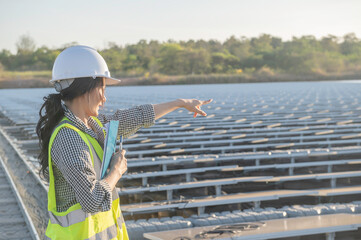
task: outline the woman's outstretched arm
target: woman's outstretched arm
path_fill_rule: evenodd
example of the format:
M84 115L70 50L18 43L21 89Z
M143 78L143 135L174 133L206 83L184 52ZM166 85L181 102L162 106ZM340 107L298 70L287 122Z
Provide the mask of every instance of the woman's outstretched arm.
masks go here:
M158 119L167 114L179 108L184 108L191 112L195 112L194 117L198 114L205 116L208 115L203 111L201 110L201 106L209 103L212 102L212 99L206 100L208 101L203 101L195 99L177 99L177 100L169 102L157 104L153 104L155 115L155 119Z
M205 112L201 110L201 106L210 103L212 99L205 101L194 99L177 99L177 100L169 102L157 104L147 104L138 106L128 109L121 109L117 110L114 114L107 115L101 114L98 115L98 119L104 124L112 120L116 120L120 121L119 130L118 134L119 134L126 138L137 131L142 127L149 127L155 124L155 120L177 109L182 107L186 109L191 112L195 112L194 116L198 114L206 116Z

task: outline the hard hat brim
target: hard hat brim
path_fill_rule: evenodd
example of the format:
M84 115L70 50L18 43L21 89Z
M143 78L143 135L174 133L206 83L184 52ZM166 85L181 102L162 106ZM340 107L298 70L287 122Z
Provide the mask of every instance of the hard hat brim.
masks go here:
M120 83L121 81L122 80L110 77L105 77L105 81L106 85L115 85Z
M106 86L107 85L115 85L121 82L121 80L119 79L114 78L105 76L95 76L98 77L104 77L105 79ZM51 79L49 82L52 84L56 83L54 82L59 82L67 79ZM84 77L92 77L90 76L81 76ZM80 77L75 77L78 78L82 78Z

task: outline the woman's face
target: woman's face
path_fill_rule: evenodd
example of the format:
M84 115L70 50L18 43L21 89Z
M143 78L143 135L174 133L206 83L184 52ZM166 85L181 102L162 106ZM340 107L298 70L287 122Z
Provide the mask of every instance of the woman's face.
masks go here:
M99 113L98 113L100 106L103 106L106 101L105 92L105 84L102 85L104 86L100 86L93 89L89 94L89 104L88 115L91 116L98 116Z

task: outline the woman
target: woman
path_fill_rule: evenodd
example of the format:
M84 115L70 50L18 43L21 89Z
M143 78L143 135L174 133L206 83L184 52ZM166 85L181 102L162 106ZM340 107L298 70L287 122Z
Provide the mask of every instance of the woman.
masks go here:
M126 110L118 110L112 115L98 114L99 108L106 102L105 91L106 84L121 80L111 78L106 62L95 49L84 46L75 46L65 49L55 60L53 68L53 78L49 81L53 83L58 94L51 94L44 98L44 103L39 111L40 118L36 129L39 139L41 150L39 157L41 167L40 171L49 181L48 204L49 220L45 239L128 239L127 230L119 206L119 200L115 185L128 168L124 150L113 155L109 173L101 180L99 176L105 136L102 125L112 120L119 120L119 134L126 137L136 132L139 128L152 126L157 119L181 107L197 114L206 115L200 108L203 104L208 104L212 100L204 101L193 99L179 99L168 103L142 105Z

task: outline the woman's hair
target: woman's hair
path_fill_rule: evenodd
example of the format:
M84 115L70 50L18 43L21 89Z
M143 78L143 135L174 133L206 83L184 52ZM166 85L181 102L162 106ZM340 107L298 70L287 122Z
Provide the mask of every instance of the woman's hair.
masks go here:
M41 167L39 171L39 175L45 177L45 179L48 179L48 151L49 143L50 139L55 127L59 124L60 120L64 117L64 111L61 102L62 100L67 101L71 101L77 97L89 92L95 88L99 86L103 86L103 80L100 76L94 79L91 77L87 77L83 78L76 78L73 82L68 88L64 89L57 94L50 94L46 97L43 98L44 102L39 112L40 119L39 120L36 127L36 132L38 136L39 140L40 149L39 160Z

